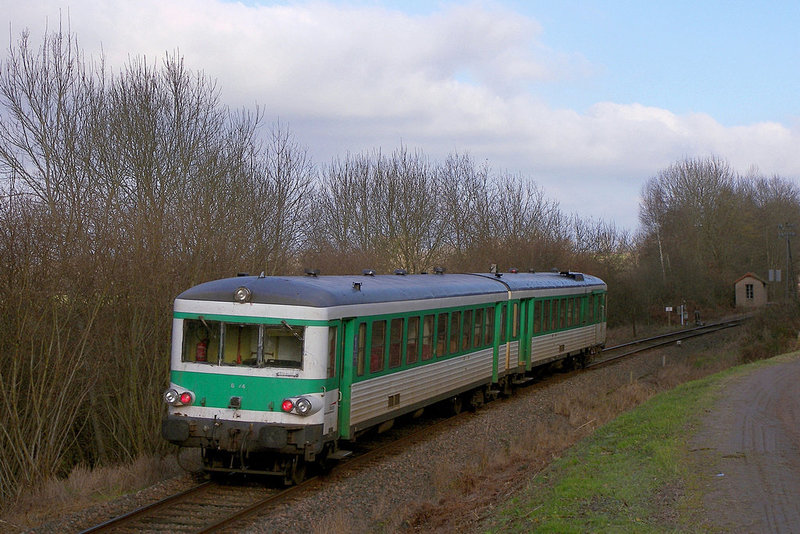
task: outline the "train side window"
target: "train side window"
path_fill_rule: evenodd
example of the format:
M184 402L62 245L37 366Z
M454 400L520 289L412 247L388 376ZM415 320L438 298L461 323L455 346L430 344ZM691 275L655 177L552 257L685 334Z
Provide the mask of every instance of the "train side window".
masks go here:
M389 368L395 368L401 366L401 355L404 323L404 319L400 318L391 319L390 328L389 364Z
M426 315L423 319L422 351L422 360L430 360L433 356L433 341L434 319L434 315Z
M537 300L533 304L533 333L537 333L541 332L542 312L542 302Z
M595 296L593 295L588 295L587 300L588 302L587 307L588 323L594 323L594 316L595 312L594 308Z
M559 324L558 328L561 329L566 326L566 320L567 312L566 299L562 298L559 303Z
M372 329L370 351L370 374L384 370L385 343L386 337L386 320L372 322Z
M355 367L357 376L363 376L365 371L366 336L366 323L361 323L358 328L355 351L354 358L354 367Z
M333 326L328 328L328 358L327 377L332 379L335 375L336 356L337 338L337 327Z
M478 347L482 345L483 341L482 335L484 308L480 308L475 311L474 333L473 336L473 347Z
M504 343L506 341L507 331L506 333L507 327L507 306L504 302L501 306L501 316L500 339L500 343Z
M566 298L566 309L565 322L564 326L568 327L573 324L573 315L574 299L570 298Z
M520 311L519 302L513 302L512 307L512 329L511 338L515 339L519 336L520 316Z
M419 341L419 329L420 317L410 317L408 320L408 327L406 349L406 358L405 360L407 364L411 364L416 363L418 359Z
M494 338L495 311L494 306L486 308L485 345L492 345Z
M462 341L462 350L467 350L470 346L470 337L472 333L472 320L473 310L466 310L464 313L464 319Z
M446 353L447 328L448 320L448 313L442 313L438 315L436 337L436 357L443 357Z
M451 313L450 330L450 335L449 350L450 354L458 352L459 348L459 335L461 316L461 311L456 311Z

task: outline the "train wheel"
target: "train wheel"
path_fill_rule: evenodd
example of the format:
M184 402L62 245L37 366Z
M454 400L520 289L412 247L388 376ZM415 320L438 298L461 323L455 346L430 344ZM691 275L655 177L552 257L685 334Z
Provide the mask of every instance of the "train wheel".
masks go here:
M450 410L454 416L460 414L463 408L463 400L461 395L456 395L450 399Z
M469 404L469 406L472 411L475 411L481 407L485 402L483 390L482 389L478 389L473 392Z
M306 474L306 465L304 460L298 456L294 456L291 461L287 461L285 474L284 477L284 485L289 486L300 484L305 478Z

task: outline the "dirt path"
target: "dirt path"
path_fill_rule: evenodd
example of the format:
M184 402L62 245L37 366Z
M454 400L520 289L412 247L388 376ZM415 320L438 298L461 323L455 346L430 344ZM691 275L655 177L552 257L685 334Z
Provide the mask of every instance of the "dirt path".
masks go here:
M715 407L704 417L697 433L689 443L690 459L700 482L705 526L713 531L742 532L800 532L800 358L796 355L785 362L761 368L731 380Z

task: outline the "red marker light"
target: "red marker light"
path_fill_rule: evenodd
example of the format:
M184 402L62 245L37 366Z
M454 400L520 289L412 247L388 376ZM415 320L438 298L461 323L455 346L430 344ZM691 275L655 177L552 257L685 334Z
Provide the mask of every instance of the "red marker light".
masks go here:
M287 399L282 402L281 409L285 412L290 412L294 407L293 402L289 399Z
M192 396L191 393L187 392L183 392L180 396L180 401L183 405L187 405L191 404L192 400Z

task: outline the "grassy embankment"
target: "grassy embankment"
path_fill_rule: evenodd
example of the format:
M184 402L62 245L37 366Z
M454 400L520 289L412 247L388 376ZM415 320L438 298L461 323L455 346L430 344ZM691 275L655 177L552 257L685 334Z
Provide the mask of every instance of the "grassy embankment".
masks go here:
M495 532L658 532L691 531L698 529L694 514L703 495L699 492L700 482L687 459L687 438L701 413L712 406L722 387L728 380L755 367L788 360L786 355L741 366L681 386L658 395L639 407L618 417L581 442L546 470L531 480L527 488L506 506L498 510L488 525L489 530Z

